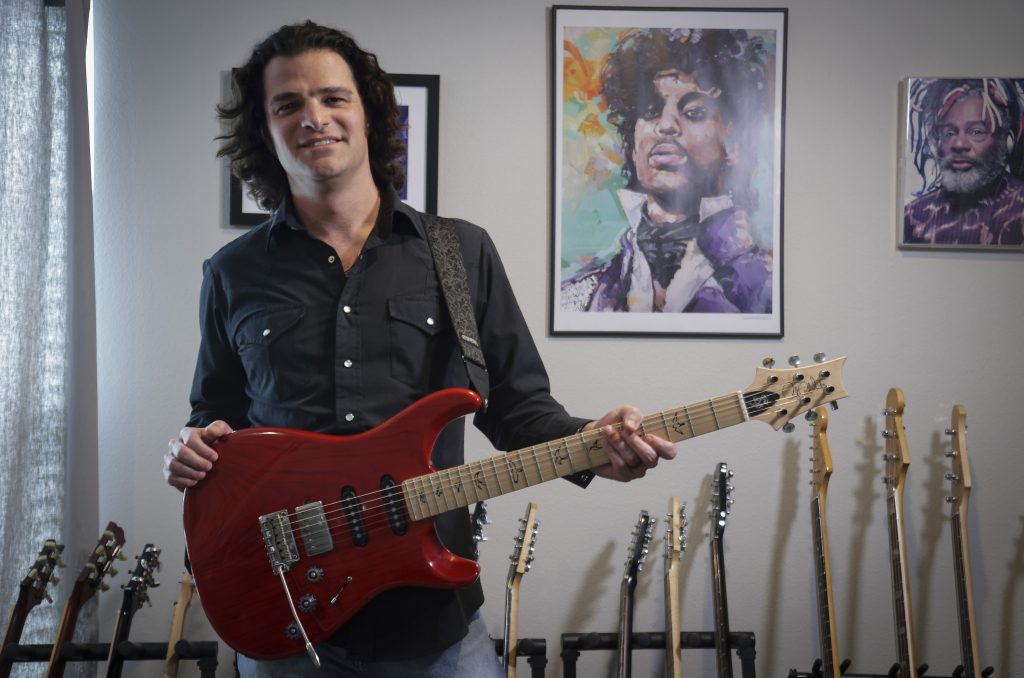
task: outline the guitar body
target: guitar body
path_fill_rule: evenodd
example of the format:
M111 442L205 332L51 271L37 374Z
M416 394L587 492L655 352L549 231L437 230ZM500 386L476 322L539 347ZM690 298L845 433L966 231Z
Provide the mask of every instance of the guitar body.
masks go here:
M380 499L382 478L390 478L395 484L433 472L429 457L437 435L452 419L480 409L481 398L465 389L448 389L425 397L375 429L353 436L336 436L281 429L250 429L228 434L215 443L219 459L201 483L184 494L184 524L186 543L198 594L212 627L234 649L256 659L278 658L302 652L305 644L296 631L285 591L271 565L259 522L260 516L287 510L293 527L299 559L284 575L303 625L313 645L327 639L369 600L386 589L407 586L458 588L471 584L480 573L477 563L452 554L438 539L432 519L412 521L404 502L400 503L405 519L405 534L396 534ZM321 500L334 548L310 557L294 514L297 507ZM343 489L351 488L361 501L366 544L357 545L341 502ZM314 608L306 610L300 601L314 597Z

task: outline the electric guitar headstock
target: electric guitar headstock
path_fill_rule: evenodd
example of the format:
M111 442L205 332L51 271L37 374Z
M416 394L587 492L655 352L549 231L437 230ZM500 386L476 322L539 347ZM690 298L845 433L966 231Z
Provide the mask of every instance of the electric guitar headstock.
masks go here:
M734 474L725 462L719 462L716 468L715 474L712 480L711 506L712 538L719 540L723 537L727 521L727 517L731 512L731 507L734 502L732 495L733 487L730 481Z
M971 473L967 454L966 435L966 408L961 405L955 405L952 411L950 428L946 431L952 438L952 449L947 455L951 460L951 471L946 477L951 483L951 492L947 498L954 516L962 507L966 507L971 488Z
M487 515L486 501L478 501L475 506L471 517L473 545L474 555L479 556L479 550L477 544L488 540L485 534L485 526L491 523Z
M152 544L146 544L141 554L136 557L137 563L128 583L122 586L125 593L121 612L131 614L139 610L144 603L150 603L148 591L150 587L156 588L160 584L155 578L156 573L161 568L159 559L161 551Z
M885 440L886 451L883 456L885 463L885 483L892 491L902 495L907 472L910 462L909 450L905 437L903 418L905 403L903 391L897 387L893 387L888 391L884 413L886 422L882 435Z
M814 357L814 363L804 366L798 356L791 356L789 360L790 368L776 369L774 359L766 358L757 370L755 379L742 393L749 416L767 423L777 430L781 428L788 433L795 428L790 422L791 418L827 404L837 407L836 401L848 395L842 381L842 370L847 356L826 361L824 353L816 353Z
M666 570L678 565L682 553L686 548L686 532L687 522L685 512L685 504L681 504L679 496L672 496L669 501L669 510L666 516L665 554Z
M828 421L829 417L827 408L822 407L813 411L809 417L812 422L812 437L811 477L812 493L824 502L826 496L828 483L833 470L833 465L827 435Z
M25 606L23 611L24 615L44 600L50 603L54 602L48 592L48 584L59 584L60 578L55 572L55 568L67 566L60 556L65 546L52 540L46 540L34 563L20 585L21 593L24 597Z
M524 516L519 521L520 525L518 533L514 539L514 547L510 557L511 564L509 576L516 585L524 574L529 571L533 561L537 533L539 524L537 520L537 504L530 501Z
M652 517L646 510L641 510L634 528L624 571L624 580L629 581L631 590L635 586L638 572L642 570L648 554L650 545L657 519Z

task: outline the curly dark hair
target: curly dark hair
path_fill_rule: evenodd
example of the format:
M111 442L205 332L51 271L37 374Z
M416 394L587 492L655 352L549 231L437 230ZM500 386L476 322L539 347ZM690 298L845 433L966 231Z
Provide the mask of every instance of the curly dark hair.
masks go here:
M770 90L766 65L768 55L760 38L749 36L745 30L712 29L637 29L625 35L607 59L601 71L602 95L608 107L608 118L618 131L625 163L623 173L632 189L638 189L633 153L635 146L635 124L650 107L660 105L654 82L657 74L672 68L693 76L701 90L710 91L715 87L721 92L716 101L724 122L733 124L732 134L749 155L756 151L756 117L767 115L770 104Z
M232 72L232 101L228 104L215 107L219 118L230 123L230 132L216 138L223 141L216 157L229 157L232 173L248 185L252 195L263 209L275 210L288 192L287 177L273 150L265 113L264 70L270 60L278 56L294 57L311 50L324 49L334 51L342 57L353 72L368 124L368 145L371 170L375 182L380 186L390 184L400 189L405 184L405 171L401 160L406 149L401 137L402 125L391 78L379 65L375 55L364 50L345 32L308 21L301 24L283 26L254 48L248 62Z

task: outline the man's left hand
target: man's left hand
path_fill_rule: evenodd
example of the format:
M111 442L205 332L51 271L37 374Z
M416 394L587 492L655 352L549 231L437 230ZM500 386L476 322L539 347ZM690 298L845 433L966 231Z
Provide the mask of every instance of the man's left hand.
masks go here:
M649 469L654 468L660 459L674 460L676 453L674 444L650 433L642 434L638 431L644 417L637 408L629 405L624 405L609 412L600 419L584 426L583 431L601 429L604 448L610 463L592 469L596 474L605 478L626 482L643 477ZM621 423L621 427L614 426Z

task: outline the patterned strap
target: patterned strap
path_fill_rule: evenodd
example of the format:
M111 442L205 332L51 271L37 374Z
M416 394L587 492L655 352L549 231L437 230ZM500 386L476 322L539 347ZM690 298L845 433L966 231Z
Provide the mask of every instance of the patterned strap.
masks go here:
M489 394L489 381L485 358L482 352L474 313L468 290L467 276L455 227L455 220L428 214L421 214L447 307L455 329L471 384L483 400L486 410Z

